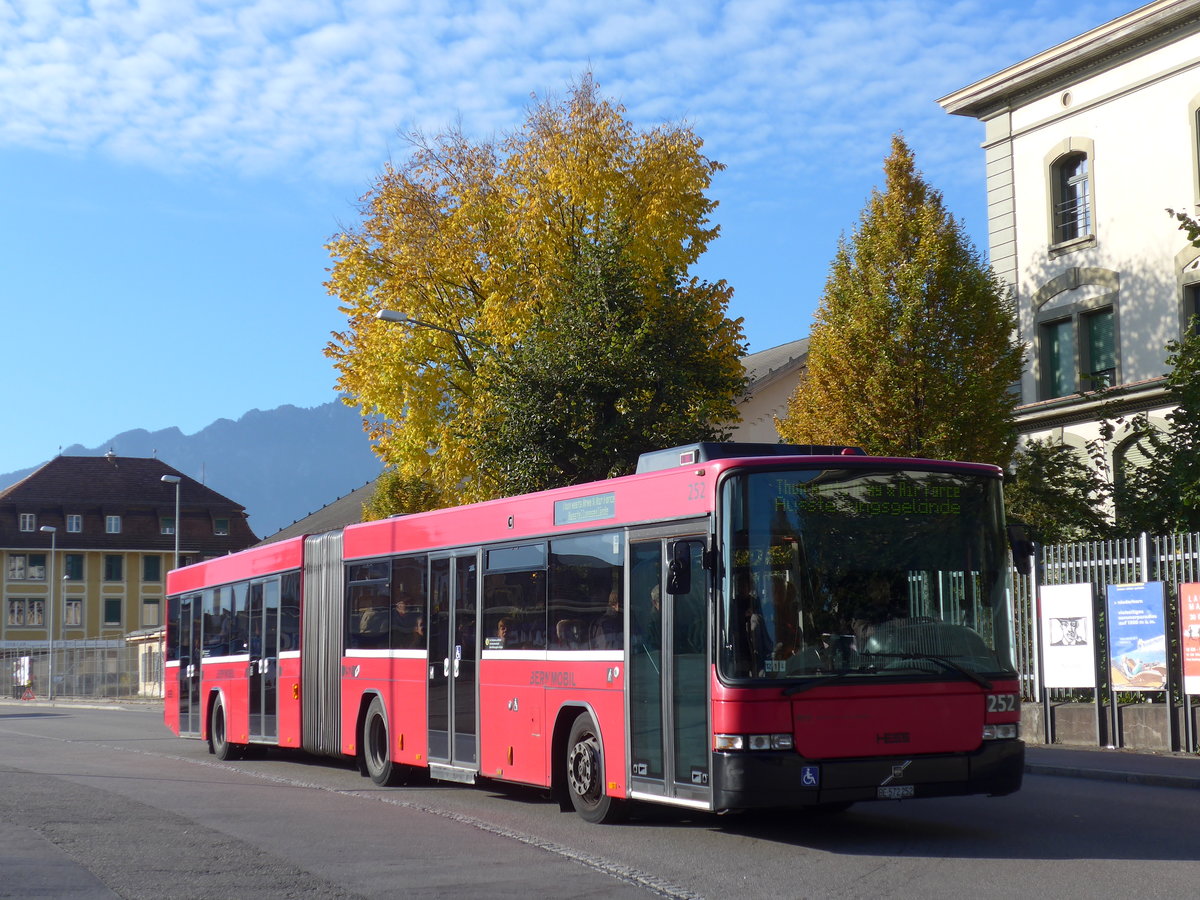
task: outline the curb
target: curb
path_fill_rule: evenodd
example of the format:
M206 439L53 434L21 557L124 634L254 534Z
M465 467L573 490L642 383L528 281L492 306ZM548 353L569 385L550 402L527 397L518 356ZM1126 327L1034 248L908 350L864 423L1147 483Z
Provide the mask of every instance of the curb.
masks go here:
M1136 773L1132 772L1100 769L1088 769L1070 766L1047 764L1026 764L1024 771L1028 774L1078 778L1138 785L1181 789L1200 790L1200 777L1154 773Z
M162 700L138 700L132 699L108 701L110 702L65 699L52 701L46 700L15 700L0 697L0 708L30 708L63 710L80 709L123 711L141 711L149 709L161 709Z

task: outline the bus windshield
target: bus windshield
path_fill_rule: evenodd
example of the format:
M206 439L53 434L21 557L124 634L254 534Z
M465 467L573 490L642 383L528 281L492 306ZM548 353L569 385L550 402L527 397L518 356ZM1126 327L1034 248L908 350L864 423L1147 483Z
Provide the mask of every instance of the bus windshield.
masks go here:
M958 470L895 470L849 467L837 469L736 471L725 480L721 491L721 535L722 555L718 659L724 679L797 680L796 691L835 679L913 678L970 679L986 685L986 676L1014 674L1009 596L1011 590L999 478Z

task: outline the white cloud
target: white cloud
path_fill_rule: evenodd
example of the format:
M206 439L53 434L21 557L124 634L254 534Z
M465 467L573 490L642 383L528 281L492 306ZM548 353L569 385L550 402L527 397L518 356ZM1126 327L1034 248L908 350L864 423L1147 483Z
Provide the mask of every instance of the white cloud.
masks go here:
M545 3L492 0L451 4L362 0L340 3L311 0L96 0L90 3L25 0L0 11L0 144L34 149L102 152L165 170L198 166L356 182L385 158L397 128L436 131L461 114L467 131L488 135L516 124L531 91L559 93L590 66L606 91L617 95L641 124L687 117L706 140L711 153L729 164L778 166L781 175L805 170L807 156L835 151L845 166L878 165L878 137L902 127L913 136L944 127L935 97L1043 48L1047 34L1065 38L1126 9L1112 0L1084 12L1049 4L876 0L736 3L713 0L555 0ZM978 167L974 146L959 149L963 163Z

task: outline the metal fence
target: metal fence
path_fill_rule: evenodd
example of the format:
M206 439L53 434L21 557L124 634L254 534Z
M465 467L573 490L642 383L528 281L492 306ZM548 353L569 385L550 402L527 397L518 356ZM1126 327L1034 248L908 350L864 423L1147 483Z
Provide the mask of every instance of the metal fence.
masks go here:
M0 649L0 673L7 673L12 699L161 699L163 695L163 655L160 641L131 644L124 641L74 641L54 644L52 652L46 642Z
M1132 584L1155 581L1164 582L1166 597L1165 621L1171 684L1180 685L1181 664L1180 653L1179 584L1200 581L1200 533L1154 537L1144 534L1137 538L1050 545L1038 548L1031 575L1014 575L1015 627L1019 668L1022 673L1026 700L1040 699L1039 630L1037 596L1039 586L1088 583L1092 586L1094 609L1103 617L1107 586L1111 584ZM1051 692L1051 700L1069 700L1072 694L1089 693L1059 689ZM1105 628L1096 628L1101 654L1107 653ZM1163 698L1149 696L1145 700Z

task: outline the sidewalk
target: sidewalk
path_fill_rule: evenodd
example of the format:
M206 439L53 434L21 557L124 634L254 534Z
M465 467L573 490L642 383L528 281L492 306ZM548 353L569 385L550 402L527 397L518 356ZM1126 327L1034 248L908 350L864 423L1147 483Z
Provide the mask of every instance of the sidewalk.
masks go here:
M1031 774L1082 778L1142 785L1200 790L1200 756L1195 754L1138 752L1130 750L1077 748L1058 745L1030 745L1026 749L1026 773Z
M52 702L44 697L38 697L33 700L20 700L5 696L0 696L0 707L21 708L76 708L122 710L140 710L155 709L161 712L163 703L162 698L57 698Z

